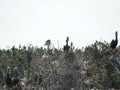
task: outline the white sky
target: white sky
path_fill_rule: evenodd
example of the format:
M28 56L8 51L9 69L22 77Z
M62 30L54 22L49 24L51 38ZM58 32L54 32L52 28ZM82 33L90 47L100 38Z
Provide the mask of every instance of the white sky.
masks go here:
M8 46L19 45L19 44L23 45L27 45L30 43L35 46L44 46L44 42L48 39L51 39L52 43L57 47L57 41L59 40L60 47L65 44L66 37L68 36L70 37L70 41L72 41L76 48L79 47L84 47L93 43L97 40L110 42L114 37L114 32L117 30L120 38L120 0L0 0L0 46L1 48L5 48Z

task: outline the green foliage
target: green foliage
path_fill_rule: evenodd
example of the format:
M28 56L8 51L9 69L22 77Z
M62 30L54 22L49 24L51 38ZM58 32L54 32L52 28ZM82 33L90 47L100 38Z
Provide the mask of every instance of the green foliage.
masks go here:
M95 43L84 48L80 49L75 49L74 53L77 57L80 62L82 60L83 62L86 61L88 62L87 74L87 78L91 78L94 82L92 82L94 86L98 87L96 88L105 89L111 88L113 87L118 89L119 87L120 89L120 73L119 75L116 71L116 68L112 65L114 65L118 68L120 68L120 64L116 61L119 60L120 62L120 54L119 56L120 51L120 47L115 48L117 49L112 49L110 48L108 43L106 42L102 42L96 41ZM50 63L54 61L60 59L58 58L62 55L62 51L57 49L54 49L54 53L50 56L45 59L44 60L46 61L42 61L42 57L43 55L47 50L42 47L34 47L31 45L27 47L25 46L21 46L18 48L17 49L14 45L11 49L5 50L0 50L0 63L1 61L0 67L0 71L5 73L6 72L6 68L9 66L10 66L12 71L14 67L17 66L20 72L20 74L21 78L24 74L24 71L28 72L30 74L35 74L35 72L40 72L41 68L43 62L48 63L48 65L52 65ZM46 67L48 67L47 64ZM47 62L48 61L50 62Z
M117 88L119 87L120 89L119 85L120 81L120 75L115 72L115 67L112 64L117 63L116 62L116 57L118 57L120 61L120 55L118 54L119 48L118 48L114 50L113 50L110 48L108 43L104 42L104 43L96 41L95 43L85 48L83 53L84 61L88 61L89 62L89 66L88 70L91 76L89 77L92 77L97 83L97 87L100 88L102 88L98 86L101 85L104 90L106 88L107 89L111 87ZM120 64L116 66L117 67L119 67L120 65ZM111 64L109 63L113 63Z

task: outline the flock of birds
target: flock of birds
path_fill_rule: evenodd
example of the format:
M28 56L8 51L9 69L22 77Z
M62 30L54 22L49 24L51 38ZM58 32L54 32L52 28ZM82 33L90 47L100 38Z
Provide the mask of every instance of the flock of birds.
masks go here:
M17 85L20 81L21 80L17 77L19 76L17 67L15 67L14 72L15 76L14 74L14 77L11 77L10 74L10 67L7 68L6 81L6 85L7 87L11 87L11 88ZM113 49L115 49L118 43L118 33L116 30L115 35L115 40L113 39L110 44L110 47ZM69 37L67 37L66 40L66 46L65 44L63 48L64 52L69 52L70 46L68 45L69 39ZM50 40L47 40L46 45L48 45L48 49L51 42ZM73 44L71 41L71 46L72 48Z
M116 30L115 35L115 39L112 40L110 44L110 47L113 49L115 49L118 43L118 32ZM68 52L70 47L68 44L69 38L68 36L66 39L66 46L65 44L63 50ZM71 43L71 47L73 45L72 41Z

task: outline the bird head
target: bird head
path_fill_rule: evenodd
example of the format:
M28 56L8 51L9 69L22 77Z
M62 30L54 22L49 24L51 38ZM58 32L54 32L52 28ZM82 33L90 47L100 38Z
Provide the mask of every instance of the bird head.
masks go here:
M116 30L115 34L116 38L118 36L118 32Z
M51 44L51 40L48 39L45 43L45 45L50 45Z
M69 41L69 37L67 37L66 40L67 43Z
M66 40L66 45L68 45L69 37L67 37Z

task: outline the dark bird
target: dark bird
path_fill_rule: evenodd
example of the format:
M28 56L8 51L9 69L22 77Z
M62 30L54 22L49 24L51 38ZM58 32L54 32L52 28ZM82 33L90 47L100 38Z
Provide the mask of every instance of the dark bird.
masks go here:
M7 68L6 81L6 86L11 87L12 87L12 79L10 75L10 70L9 72L10 67Z
M18 72L18 68L16 67L15 66L14 73L14 77L12 78L12 82L13 86L16 86L18 84L19 80L18 76L19 76Z
M17 66L16 68L15 66L14 72L15 76L13 77L10 76L10 68L8 66L7 70L6 81L6 86L11 88L12 87L17 85L19 81L18 74Z
M66 39L66 46L65 44L63 50L68 52L70 47L68 44L69 38L68 36Z
M115 49L118 43L118 32L116 30L115 35L115 40L113 39L110 44L110 47L113 49Z
M51 40L48 39L45 43L45 45L50 45L51 44Z

